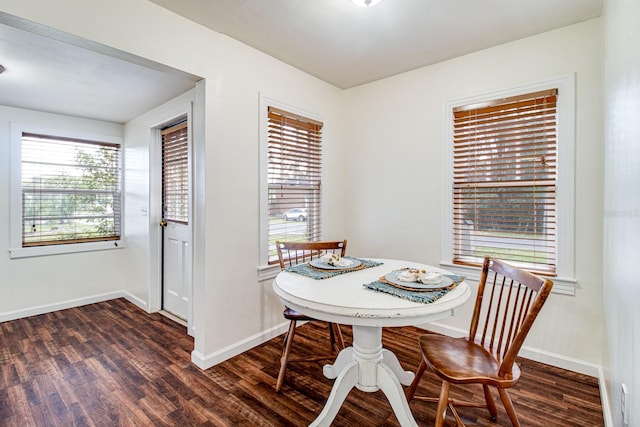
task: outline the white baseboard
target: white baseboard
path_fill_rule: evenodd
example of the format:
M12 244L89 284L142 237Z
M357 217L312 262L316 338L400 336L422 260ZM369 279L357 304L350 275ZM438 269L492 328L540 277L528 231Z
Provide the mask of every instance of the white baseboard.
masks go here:
M242 353L271 339L287 331L290 323L287 321L262 332L235 343L212 353L205 355L195 350L192 351L192 362L201 369L205 370L230 358Z
M18 310L2 313L0 313L0 322L3 322L52 312L80 306L109 300L124 297L129 299L124 291L117 291L102 294L94 295L82 298L73 299L65 301Z
M611 411L610 400L608 395L608 391L603 370L599 367L598 374L600 395L601 397L601 404L603 409L604 427L614 427L613 420Z
M149 308L149 304L148 306L147 302L136 296L126 291L121 291L122 295L120 295L126 299L126 300L130 302L149 313L150 313Z
M525 358L538 362L565 369L594 377L599 377L600 365L563 355L525 346L523 346L520 351L519 355ZM463 337L467 335L468 331L435 322L416 326L422 329L428 330L445 335L457 337Z
M586 375L598 378L600 367L600 365L588 362L583 360L570 357L534 348L523 346L520 351L519 355L525 358L535 361Z

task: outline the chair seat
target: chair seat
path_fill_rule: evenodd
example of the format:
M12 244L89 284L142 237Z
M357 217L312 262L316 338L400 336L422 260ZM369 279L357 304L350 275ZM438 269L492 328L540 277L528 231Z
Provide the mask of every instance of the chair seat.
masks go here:
M284 318L288 320L303 321L307 321L314 320L314 319L296 311L287 307L284 308L283 314Z
M507 376L499 376L500 365L498 360L484 347L476 343L470 342L465 338L455 338L433 334L425 334L420 339L420 345L425 361L441 378L451 383L460 384L477 383L479 382L502 388L511 387L517 383L520 376L520 368L514 363L512 369L512 374Z

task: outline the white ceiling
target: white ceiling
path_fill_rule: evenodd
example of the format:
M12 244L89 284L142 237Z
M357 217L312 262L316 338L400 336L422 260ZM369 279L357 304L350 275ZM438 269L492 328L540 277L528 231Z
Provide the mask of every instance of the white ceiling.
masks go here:
M340 88L348 88L517 39L597 17L601 14L602 0L384 0L374 7L362 8L353 5L351 0L149 0L185 17L245 43ZM192 88L200 78L138 57L0 12L0 63L7 69L0 77L0 105L4 105L122 123Z
M449 59L486 48L601 16L602 0L387 0L369 8L356 7L350 0L149 0L191 20L243 42L310 74L342 88L348 88Z
M7 69L0 77L0 105L114 122L123 123L193 88L199 78L104 46L0 13L0 63Z

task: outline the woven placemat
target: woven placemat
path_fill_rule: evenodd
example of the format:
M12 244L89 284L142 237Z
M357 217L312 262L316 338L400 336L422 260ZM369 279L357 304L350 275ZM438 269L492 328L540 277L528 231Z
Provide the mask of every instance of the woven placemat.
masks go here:
M420 291L410 290L407 288L402 288L387 281L382 277L378 280L368 284L362 285L366 288L371 290L385 293L405 299L415 302L426 303L431 303L442 297L464 280L464 276L454 275L444 275L452 280L452 284L448 287L426 291Z
M321 280L333 277L338 275L373 267L384 264L381 262L349 257L345 257L344 258L356 260L362 263L358 266L353 268L337 270L324 270L314 267L307 263L304 263L285 268L285 270L318 280Z

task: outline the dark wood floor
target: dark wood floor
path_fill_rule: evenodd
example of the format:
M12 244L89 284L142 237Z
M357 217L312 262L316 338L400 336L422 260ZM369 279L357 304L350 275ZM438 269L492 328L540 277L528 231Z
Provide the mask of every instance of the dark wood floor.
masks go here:
M205 371L201 371L189 361L194 342L185 334L185 328L158 314L148 314L123 299L110 301L18 320L0 323L0 426L184 426L193 425L216 426L307 426L323 408L333 382L322 376L320 363L291 364L281 394L273 389L278 372L282 338L277 338ZM524 375L511 394L523 425L534 426L603 426L603 421L597 379L526 360L519 360ZM398 426L397 422L383 392L369 393L353 390L335 420L334 426ZM412 327L384 329L384 346L394 351L406 369L416 370L419 359L416 341L421 331ZM298 352L314 352L314 346L328 345L322 325L313 322L300 327ZM511 425L501 407L497 423L491 423L483 410L462 410L470 425L486 426ZM432 425L435 407L430 403L412 402L411 407L419 426ZM427 372L418 391L438 395L439 383ZM466 391L455 387L453 397L481 399L481 390Z

